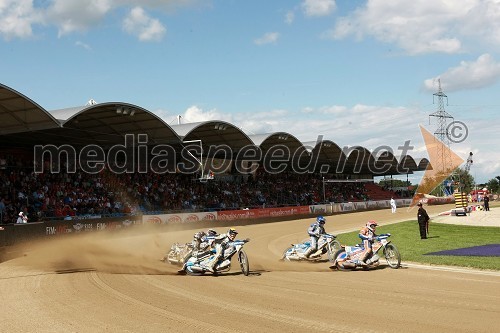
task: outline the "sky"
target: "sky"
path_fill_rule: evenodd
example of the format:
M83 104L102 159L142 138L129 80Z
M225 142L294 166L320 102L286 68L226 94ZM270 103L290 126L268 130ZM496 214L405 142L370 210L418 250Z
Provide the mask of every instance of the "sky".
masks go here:
M313 141L320 135L342 147L360 145L372 150L382 145L391 147L397 157L398 148L409 140L414 148L408 153L414 157L428 157L419 125L434 133L438 126L436 118L428 116L439 110L438 82L445 96L443 108L456 121L465 124L467 131L461 128L450 148L465 160L473 152L472 175L479 184L500 175L500 153L496 137L500 129L500 0L418 0L406 1L384 0L255 0L249 1L220 0L0 0L0 82L25 95L48 111L84 105L89 101L131 103L155 113L171 125L176 124L179 114L183 123L217 119L230 122L250 135L280 131L288 132L304 142ZM418 182L423 173L409 175L412 183Z

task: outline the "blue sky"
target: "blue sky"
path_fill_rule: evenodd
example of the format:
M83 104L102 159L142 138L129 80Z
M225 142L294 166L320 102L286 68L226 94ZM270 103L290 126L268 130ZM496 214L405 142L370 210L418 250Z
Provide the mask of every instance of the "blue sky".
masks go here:
M465 141L451 145L452 150L465 159L471 150L475 155L471 173L479 183L500 175L500 155L496 138L500 128L499 80L500 76L500 2L496 0L439 1L435 0L394 1L380 0L295 0L254 1L218 0L92 0L0 0L0 82L24 94L48 110L84 105L91 98L99 102L119 101L135 104L156 113L172 125L179 114L185 122L218 119L229 121L250 134L285 130L304 141L314 140L320 134L342 146L359 145L372 149L380 145L389 145L396 151L408 139L415 148L410 154L417 157L427 157L418 125L434 132L438 124L427 116L437 110L437 100L433 100L439 77L444 92L448 97L447 112L468 126L469 135Z

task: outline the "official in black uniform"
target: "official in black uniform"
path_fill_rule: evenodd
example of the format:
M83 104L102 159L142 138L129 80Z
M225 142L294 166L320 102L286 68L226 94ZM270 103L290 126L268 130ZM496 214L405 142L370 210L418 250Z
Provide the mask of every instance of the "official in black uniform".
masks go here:
M419 206L417 216L419 227L420 235L421 239L427 239L428 229L428 223L430 219L430 218L426 211L422 206L422 203L417 203L418 208Z

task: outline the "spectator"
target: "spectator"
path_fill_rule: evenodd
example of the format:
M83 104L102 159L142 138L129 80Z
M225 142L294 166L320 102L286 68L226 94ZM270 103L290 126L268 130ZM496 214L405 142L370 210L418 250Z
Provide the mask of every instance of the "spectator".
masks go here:
M488 194L485 193L483 200L484 209L485 211L489 211L490 210L489 207L489 199L490 201Z
M18 215L18 217L16 223L20 224L21 223L26 223L28 222L28 218L26 214L25 213L21 211Z

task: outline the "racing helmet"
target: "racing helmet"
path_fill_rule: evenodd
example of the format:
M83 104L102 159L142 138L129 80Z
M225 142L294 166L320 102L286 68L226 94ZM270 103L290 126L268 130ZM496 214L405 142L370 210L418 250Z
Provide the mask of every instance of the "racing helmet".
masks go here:
M234 228L230 228L227 233L227 236L232 240L234 240L236 236L238 233Z
M217 232L213 229L208 229L207 231L207 235L210 236L216 236L217 234Z
M194 234L194 238L197 240L201 240L205 234L203 231L199 231L201 232L197 232Z
M366 223L366 227L371 231L373 232L374 230L378 225L376 221L371 220Z
M318 223L322 225L325 224L326 220L321 214L320 216L318 216L316 220L317 222Z

